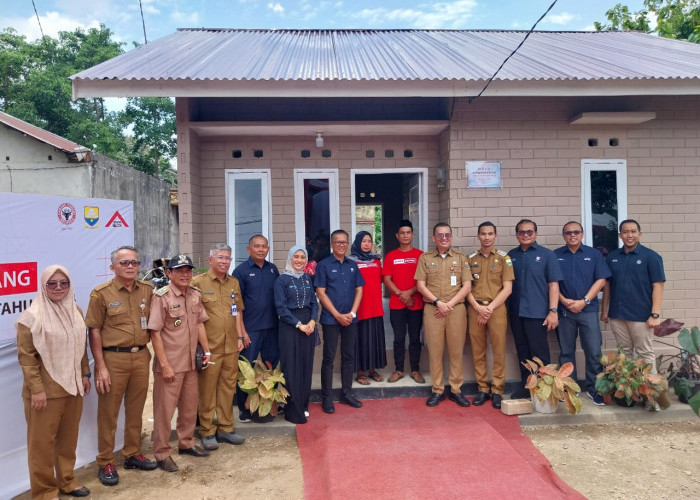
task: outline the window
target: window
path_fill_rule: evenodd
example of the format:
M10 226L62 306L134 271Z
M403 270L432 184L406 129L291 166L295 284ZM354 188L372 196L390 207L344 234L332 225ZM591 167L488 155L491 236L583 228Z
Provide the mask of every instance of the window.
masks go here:
M297 244L302 245L306 248L309 254L309 260L314 260L318 262L330 254L330 232L339 228L339 214L338 171L334 169L321 169L307 170L295 169L294 174L295 198L295 219Z
M272 256L270 178L270 170L226 170L226 179L227 232L228 243L232 248L232 258L231 269L246 260L249 256L246 249L249 238L256 234L264 234L270 241L270 254Z
M600 250L606 257L608 252L619 247L618 228L619 222L627 218L627 191L626 160L582 160L582 223L585 234L584 243Z

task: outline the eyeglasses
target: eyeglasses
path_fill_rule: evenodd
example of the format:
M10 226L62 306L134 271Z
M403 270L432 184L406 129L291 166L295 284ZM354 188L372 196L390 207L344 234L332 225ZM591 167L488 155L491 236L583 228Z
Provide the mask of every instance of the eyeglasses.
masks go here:
M231 257L225 256L215 256L214 258L219 261L224 261L229 262L233 259Z
M66 289L70 287L70 281L68 280L64 280L60 281L48 281L46 284L47 288L51 290L62 289Z
M533 236L535 233L535 231L533 230L521 230L517 231L517 233L518 236Z
M333 241L332 244L342 246L346 246L348 245L348 241Z
M124 261L119 261L119 264L123 267L128 267L130 266L135 267L139 267L141 261L137 260L122 260Z
M451 238L452 236L452 234L448 232L449 233L437 233L436 232L435 237L439 239Z
M582 232L581 230L572 230L570 231L564 231L563 235L564 234L566 236L577 236L583 233Z

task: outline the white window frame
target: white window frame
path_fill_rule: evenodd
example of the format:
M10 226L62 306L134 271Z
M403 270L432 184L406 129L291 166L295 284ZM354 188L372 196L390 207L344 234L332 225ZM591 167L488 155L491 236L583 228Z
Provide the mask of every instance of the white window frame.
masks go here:
M329 185L329 210L330 232L340 228L339 205L338 169L294 169L294 189L295 197L294 201L295 213L295 230L296 244L306 248L305 221L304 190L304 181L310 179L327 178Z
M356 213L355 180L356 175L402 174L419 174L418 178L420 197L420 237L418 242L414 242L415 248L428 249L428 209L428 192L426 179L428 179L428 168L369 168L367 169L351 169L351 216L352 220L351 231L351 236L357 233L355 213Z
M238 180L261 180L262 222L262 229L261 233L267 237L269 243L270 251L268 255L268 260L272 263L273 249L273 232L271 214L272 214L271 197L271 169L225 169L225 178L226 213L227 235L228 244L232 249L232 258L230 271L234 270L236 259L235 253L236 249L235 226L232 222L235 218L235 200L233 194L233 183Z
M620 159L583 159L581 163L582 217L582 225L584 229L584 238L583 243L592 247L593 242L591 201L591 194L590 175L592 171L616 171L617 189L618 223L623 220L627 219L627 165L626 160ZM618 247L621 247L621 241L618 237Z

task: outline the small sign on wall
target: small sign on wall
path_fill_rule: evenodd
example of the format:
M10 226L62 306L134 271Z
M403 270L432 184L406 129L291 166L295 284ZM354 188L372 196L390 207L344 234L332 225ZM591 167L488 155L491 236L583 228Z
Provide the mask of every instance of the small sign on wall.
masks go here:
M501 162L467 161L465 165L467 176L467 188L502 188L501 171Z

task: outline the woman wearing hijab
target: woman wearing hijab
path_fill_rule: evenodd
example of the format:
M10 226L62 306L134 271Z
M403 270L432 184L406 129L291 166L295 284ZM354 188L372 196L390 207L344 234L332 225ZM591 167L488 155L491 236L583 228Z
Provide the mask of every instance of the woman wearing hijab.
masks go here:
M310 396L315 344L315 329L318 310L318 304L311 277L303 272L308 260L307 250L300 246L294 246L289 251L284 272L276 280L274 288L274 296L277 312L279 316L279 344L281 368L286 380L286 387L290 394L284 412L286 420L298 424L307 423L307 410Z
M32 498L39 499L55 499L59 497L59 492L77 497L87 497L91 492L76 480L74 471L79 424L83 406L83 398L90 391L90 375L86 350L86 328L81 311L76 304L74 292L67 269L57 264L46 268L41 275L41 290L28 309L21 315L16 324L18 356L24 379L22 394L27 425L28 460Z
M377 368L384 368L386 364L386 355L385 338L383 318L384 314L382 299L381 257L377 254L371 252L373 243L371 234L366 231L359 231L356 236L352 245L350 259L355 260L362 276L365 281L361 303L357 312L358 330L355 355L356 375L356 381L364 386L370 383L368 377L378 382L383 381L383 377L377 372Z

